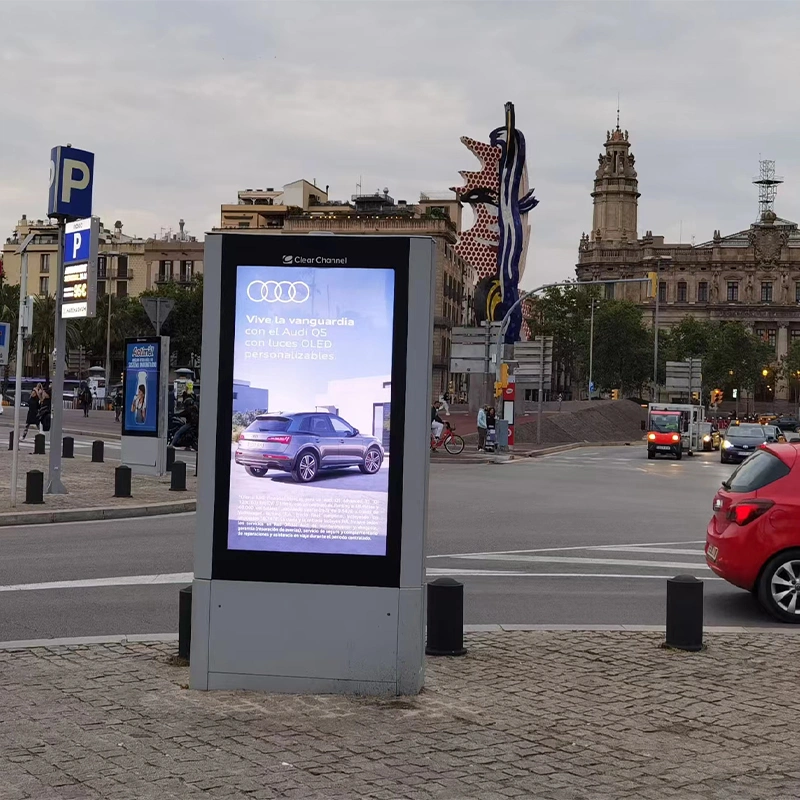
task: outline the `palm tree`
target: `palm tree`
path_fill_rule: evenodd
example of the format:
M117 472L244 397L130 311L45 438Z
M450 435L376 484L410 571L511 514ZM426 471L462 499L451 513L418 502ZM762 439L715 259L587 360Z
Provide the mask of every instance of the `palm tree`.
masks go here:
M30 351L35 370L44 376L46 382L50 383L50 371L51 355L55 345L55 297L48 295L40 295L34 299L34 315L30 347ZM69 321L66 326L66 343L65 352L59 355L66 360L69 349L77 346L79 339L78 329Z

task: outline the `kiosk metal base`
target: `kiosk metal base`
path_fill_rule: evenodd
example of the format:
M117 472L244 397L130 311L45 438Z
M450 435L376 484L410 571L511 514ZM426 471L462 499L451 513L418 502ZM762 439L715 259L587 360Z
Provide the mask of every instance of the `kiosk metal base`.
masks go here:
M297 584L278 584L195 579L193 586L191 689L241 689L288 693L346 693L376 695L406 695L419 693L424 681L424 648L422 635L423 591L421 587L407 589Z

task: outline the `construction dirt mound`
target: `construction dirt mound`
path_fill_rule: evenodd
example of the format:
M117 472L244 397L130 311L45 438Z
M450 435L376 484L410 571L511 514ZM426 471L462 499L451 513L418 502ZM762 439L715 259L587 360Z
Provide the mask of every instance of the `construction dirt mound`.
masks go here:
M647 417L647 410L638 403L627 400L611 401L613 400L587 402L586 407L576 410L557 412L545 412L542 419L542 444L555 444L585 442L604 442L619 441L632 442L641 440L643 435L641 424ZM534 415L532 421L529 416L524 423L515 425L515 443L535 443L537 436L537 421Z

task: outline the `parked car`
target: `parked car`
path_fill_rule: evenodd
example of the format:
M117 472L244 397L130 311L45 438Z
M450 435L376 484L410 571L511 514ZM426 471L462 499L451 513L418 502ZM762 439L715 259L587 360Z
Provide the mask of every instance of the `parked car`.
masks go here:
M716 493L713 500L713 515L708 525L705 552L708 565L716 574L734 585L754 593L764 608L775 618L785 622L800 623L800 456L800 444L765 444L739 466Z
M790 431L793 432L798 432L798 426L800 426L800 420L794 417L788 416L782 416L772 422L784 432Z
M384 457L384 451L378 439L362 433L337 415L317 412L260 415L240 434L235 453L235 463L242 465L250 476L265 477L270 469L289 472L296 482L305 483L315 480L321 470L337 469L355 466L364 474L376 474L380 470Z
M785 434L776 424L765 424L763 427L765 428L767 435L767 442L775 442L782 443L787 441Z
M739 463L749 456L762 444L766 442L769 437L764 426L751 423L743 423L727 429L720 451L720 463Z

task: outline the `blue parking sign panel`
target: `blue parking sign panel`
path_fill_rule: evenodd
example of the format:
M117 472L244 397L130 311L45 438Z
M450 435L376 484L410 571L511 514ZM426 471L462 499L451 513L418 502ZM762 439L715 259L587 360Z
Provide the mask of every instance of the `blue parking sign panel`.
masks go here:
M65 232L64 259L64 264L84 261L88 262L91 256L91 219L86 219L77 221L68 226Z
M94 154L89 152L70 147L52 147L50 159L50 180L48 204L48 216L75 219L91 216L94 162Z

